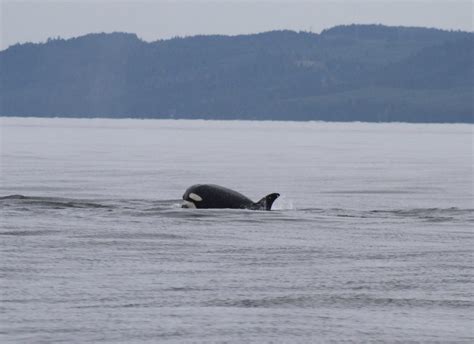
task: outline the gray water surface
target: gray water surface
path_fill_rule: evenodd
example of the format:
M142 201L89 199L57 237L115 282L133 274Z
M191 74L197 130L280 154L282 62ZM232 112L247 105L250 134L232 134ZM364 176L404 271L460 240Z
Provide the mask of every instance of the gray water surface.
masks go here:
M474 223L472 125L458 125L204 121L1 118L0 251L0 339L1 343L64 342L154 343L159 342L267 342L300 343L337 341L432 342L473 342L473 228ZM256 200L271 192L282 193L271 212L239 210L193 210L180 208L180 197L188 186L197 183L216 183L235 189Z

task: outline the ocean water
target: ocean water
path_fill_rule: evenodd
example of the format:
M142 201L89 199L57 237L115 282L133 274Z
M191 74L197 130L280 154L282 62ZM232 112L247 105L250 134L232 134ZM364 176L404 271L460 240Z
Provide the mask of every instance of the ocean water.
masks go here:
M262 122L221 121L0 118L1 141L0 216L0 343L158 343L225 343L396 342L470 342L474 341L473 256L473 125ZM271 212L240 210L200 210L179 208L184 190L195 183L213 183L232 188L256 200L271 192L282 193Z

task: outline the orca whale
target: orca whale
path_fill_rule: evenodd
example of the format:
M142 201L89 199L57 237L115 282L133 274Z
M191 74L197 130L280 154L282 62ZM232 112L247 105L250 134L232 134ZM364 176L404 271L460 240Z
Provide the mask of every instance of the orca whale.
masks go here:
M264 197L258 202L254 202L245 196L238 192L218 185L210 184L197 184L188 188L183 195L184 204L181 206L184 208L217 209L239 209L262 210L271 210L272 204L281 194L276 193L270 194Z

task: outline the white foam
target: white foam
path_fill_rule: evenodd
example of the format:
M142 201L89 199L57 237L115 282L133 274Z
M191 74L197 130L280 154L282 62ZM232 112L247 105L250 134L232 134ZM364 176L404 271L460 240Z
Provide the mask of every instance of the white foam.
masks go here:
M182 206L184 208L196 208L195 204L193 202L187 201L185 200Z

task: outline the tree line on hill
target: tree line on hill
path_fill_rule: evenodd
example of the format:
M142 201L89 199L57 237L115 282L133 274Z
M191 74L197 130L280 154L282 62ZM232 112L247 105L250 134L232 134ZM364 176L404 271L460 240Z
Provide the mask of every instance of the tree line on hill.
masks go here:
M213 35L176 38L148 43L129 33L92 34L70 39L50 39L45 43L18 44L0 52L0 116L174 118L288 120L440 122L473 122L474 49L474 34L469 32L375 25L348 25L335 27L317 34L308 32L274 31L249 35L227 36Z

